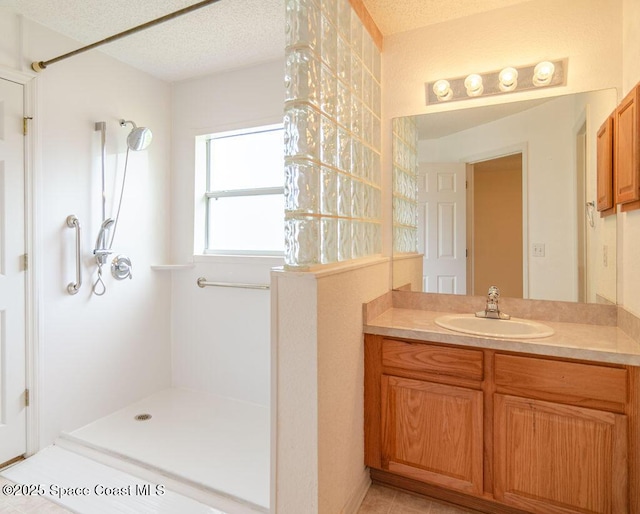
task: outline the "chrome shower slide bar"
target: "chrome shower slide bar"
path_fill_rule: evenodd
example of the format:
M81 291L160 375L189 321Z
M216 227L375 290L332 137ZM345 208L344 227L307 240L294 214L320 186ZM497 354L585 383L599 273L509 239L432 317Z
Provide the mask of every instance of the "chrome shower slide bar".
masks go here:
M221 282L215 282L207 281L205 277L201 277L197 279L197 285L201 288L212 286L217 287L241 288L246 289L255 289L266 290L270 289L270 284L253 284L243 283Z
M66 223L69 228L75 228L76 238L76 281L68 284L67 290L70 295L73 295L77 294L82 284L81 255L81 227L78 218L74 215L69 215L66 220Z

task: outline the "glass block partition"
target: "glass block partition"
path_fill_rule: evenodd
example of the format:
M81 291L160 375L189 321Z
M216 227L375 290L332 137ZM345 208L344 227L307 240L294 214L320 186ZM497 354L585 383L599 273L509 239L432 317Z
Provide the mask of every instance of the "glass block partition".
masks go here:
M285 263L289 269L303 269L315 265L349 260L381 252L381 120L380 51L347 0L286 0L286 59L285 82L286 90L284 123L285 133Z
M417 252L417 218L418 214L417 197L417 173L418 169L417 150L418 137L416 119L415 117L394 118L392 123L393 171L393 249L395 253Z

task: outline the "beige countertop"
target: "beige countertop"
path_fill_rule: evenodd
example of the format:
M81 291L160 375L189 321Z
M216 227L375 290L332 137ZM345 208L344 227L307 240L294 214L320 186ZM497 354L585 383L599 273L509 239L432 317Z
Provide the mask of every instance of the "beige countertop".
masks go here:
M398 308L389 308L381 314L365 323L364 333L426 341L517 352L607 363L613 363L640 366L640 345L621 330L614 326L534 320L553 328L555 332L552 336L536 339L512 339L470 335L443 328L437 325L434 320L450 313Z

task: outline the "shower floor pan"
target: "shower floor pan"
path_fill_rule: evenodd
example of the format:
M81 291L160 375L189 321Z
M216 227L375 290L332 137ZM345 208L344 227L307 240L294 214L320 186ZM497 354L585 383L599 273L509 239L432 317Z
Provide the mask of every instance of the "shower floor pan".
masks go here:
M175 388L164 390L69 433L63 433L56 444L147 480L156 477L170 489L233 514L268 512L270 487L270 431L269 408L205 393Z

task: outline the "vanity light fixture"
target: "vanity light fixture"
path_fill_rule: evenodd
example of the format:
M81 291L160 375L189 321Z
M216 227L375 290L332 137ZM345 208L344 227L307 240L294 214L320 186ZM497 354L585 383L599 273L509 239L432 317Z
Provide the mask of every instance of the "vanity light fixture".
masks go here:
M454 101L493 95L524 91L548 87L562 86L566 85L568 58L552 61L543 61L536 64L515 67L509 66L497 71L481 73L473 73L462 77L442 79L426 83L426 105L449 101Z
M537 64L534 69L533 84L537 87L546 86L550 84L554 74L555 68L554 64L548 61L544 61Z
M518 72L515 68L511 67L505 67L499 74L499 89L503 92L509 92L515 90L518 84Z
M471 74L466 77L464 84L466 92L469 97L474 97L479 96L484 92L483 80L482 76L478 74Z
M446 80L442 79L435 82L432 89L438 100L439 101L446 101L450 100L453 96L453 92L450 86L450 83Z

